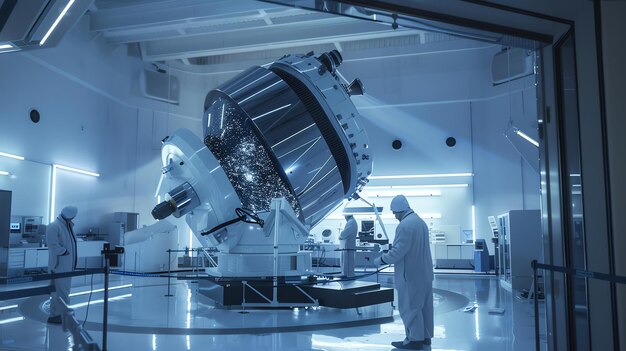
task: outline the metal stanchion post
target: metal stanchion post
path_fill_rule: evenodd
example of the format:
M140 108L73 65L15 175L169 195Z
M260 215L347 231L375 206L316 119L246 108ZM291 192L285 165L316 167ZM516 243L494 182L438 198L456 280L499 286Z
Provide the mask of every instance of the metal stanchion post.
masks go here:
M103 313L103 318L102 329L103 333L102 338L102 350L105 351L107 350L107 340L108 318L108 306L109 272L110 268L109 267L109 259L108 256L105 260L104 283L104 290Z
M538 296L538 288L537 265L537 260L532 260L531 264L533 271L533 288L534 310L535 332L535 343L536 351L540 351L539 328L539 319Z
M110 243L103 244L103 249L101 253L104 257L104 265L105 263L104 272L104 291L103 312L102 333L103 331L102 340L102 350L105 351L107 350L107 340L108 318L108 312L109 280L111 257L118 257L119 255L124 253L124 248L117 246L112 250L110 248Z
M168 287L166 297L170 297L173 296L170 291L171 282L170 284L171 278L171 254L172 250L170 249L167 250L168 254Z

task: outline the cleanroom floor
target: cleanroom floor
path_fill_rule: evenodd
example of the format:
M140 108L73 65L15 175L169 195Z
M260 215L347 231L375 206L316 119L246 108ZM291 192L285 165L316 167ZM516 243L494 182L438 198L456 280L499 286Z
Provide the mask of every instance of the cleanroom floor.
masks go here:
M163 278L113 276L111 283L108 343L108 350L208 350L215 349L238 350L392 350L390 342L404 339L404 328L396 309L389 304L367 307L360 311L323 308L312 309L248 310L216 308L205 296L197 294L196 285L193 281L172 281L173 297L166 297L167 287ZM520 299L501 287L497 277L452 275L436 275L434 283L435 301L435 336L427 350L453 351L462 350L534 350L533 304ZM73 342L72 337L58 326L44 323L48 306L46 295L0 303L0 350L69 350ZM102 288L101 278L95 277L89 312L85 327L91 337L101 345L102 292L97 290ZM79 320L85 319L91 279L82 277L73 279L71 303ZM377 278L383 285L392 286L392 274L381 274ZM462 312L467 305L477 305L475 312ZM492 308L504 309L502 314L489 314ZM6 290L25 287L8 285L0 288ZM542 323L544 306L542 302L540 312ZM540 340L545 350L545 334Z

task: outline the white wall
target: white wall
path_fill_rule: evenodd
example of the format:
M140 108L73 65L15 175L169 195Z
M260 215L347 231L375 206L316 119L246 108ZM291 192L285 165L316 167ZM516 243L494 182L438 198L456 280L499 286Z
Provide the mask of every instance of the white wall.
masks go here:
M472 230L471 205L476 205L476 237L486 239L492 252L491 231L486 217L515 209L539 209L539 175L521 156L504 136L510 121L536 138L537 119L534 77L528 77L494 87L491 80L491 58L501 47L463 40L452 40L447 42L430 43L419 49L396 52L392 49L378 52L360 52L361 55L379 57L366 59L346 52L340 71L349 80L357 76L364 82L366 95L353 98L363 117L363 124L369 135L374 161L373 175L453 173L474 172L474 177L401 180L372 180L369 185L431 185L450 183L468 184L468 188L440 188L441 196L428 198L409 198L416 212L442 213L442 219L426 221L436 228L441 225L458 225L463 230ZM336 236L343 220L326 220L312 231L318 238L323 229L332 229ZM391 141L398 138L405 144L401 150L392 150ZM457 145L451 148L444 143L448 136L456 137ZM390 198L375 199L389 213L388 205ZM391 233L395 228L396 222L392 219L386 221ZM426 53L435 47L443 52Z
M487 218L489 216L496 216L510 210L529 209L540 209L539 175L520 155L504 136L504 132L508 129L510 115L514 124L519 127L534 124L535 134L531 136L537 140L536 134L536 96L533 77L528 77L509 84L518 91L509 95L482 101L471 102L472 116L472 121L474 172L474 203L476 207L476 223L477 237L487 239L491 237L491 231Z
M104 231L113 211L140 212L140 225L153 223L150 212L156 201L152 198L160 175L160 140L180 127L190 128L199 135L203 95L199 78L178 73L182 90L180 104L176 106L146 99L139 95L138 76L144 65L140 58L129 56L125 46L112 47L89 32L88 16L85 16L57 47L49 49L0 55L0 107L0 151L26 156L27 162L0 157L0 169L13 173L12 177L0 177L0 187L13 191L13 213L20 215L38 215L48 219L49 204L47 199L50 185L50 164L55 163L100 173L98 178L59 170L57 180L56 213L65 205L76 204L79 208L76 230L80 233L88 228L101 226ZM37 108L41 114L41 122L37 124L30 122L28 115L31 108Z
M202 108L206 92L232 77L234 73L202 75L169 70L181 80L181 98L178 107L140 97L137 77L144 66L140 59L128 54L126 47L113 47L91 34L86 16L54 49L0 55L0 69L5 79L0 87L0 103L7 108L0 112L3 127L0 131L0 151L16 153L45 164L58 163L102 173L98 179L63 171L59 173L56 209L73 202L81 207L81 215L77 221L79 231L107 223L110 213L117 211L140 212L141 224L152 224L150 212L156 201L153 196L159 178L160 160L160 139L181 127L186 127L200 135ZM486 216L513 209L538 207L538 194L523 195L522 189L538 188L538 180L503 136L509 117L508 111L523 108L525 112L514 118L533 119L533 80L529 78L495 87L491 85L490 71L491 58L501 48L483 43L455 39L407 48L368 49L345 53L341 73L349 79L358 77L365 83L366 95L354 99L363 116L363 125L370 135L375 175L394 174L474 172L477 176L461 179L428 179L417 181L371 181L371 185L466 183L468 188L442 189L439 197L409 199L418 212L441 213L443 218L430 221L434 226L452 224L471 230L471 205L476 204L478 237L490 237ZM23 184L37 185L42 193L49 182L43 170L27 176L16 170L14 178L3 179L2 187L16 190L15 198L26 198ZM24 201L15 203L15 213L48 216L43 206L31 207ZM33 125L27 118L28 111L34 106L42 112L42 122ZM393 151L390 143L395 139L403 140L404 148ZM445 138L456 137L457 145L452 148L445 145ZM386 208L390 197L375 200ZM318 227L338 227L338 223L324 223ZM12 160L0 158L0 168Z

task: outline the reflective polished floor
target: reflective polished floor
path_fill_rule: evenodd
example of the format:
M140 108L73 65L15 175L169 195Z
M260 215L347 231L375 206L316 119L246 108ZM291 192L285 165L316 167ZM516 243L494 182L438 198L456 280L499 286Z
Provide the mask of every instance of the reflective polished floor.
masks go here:
M404 328L395 308L388 303L359 310L315 309L285 309L277 311L228 309L216 308L210 300L196 293L196 284L192 281L174 281L171 287L172 297L166 297L167 286L162 278L133 277L116 277L111 282L108 343L108 350L206 350L215 349L238 350L392 350L390 342L404 339ZM451 275L437 275L434 282L435 304L435 337L425 350L534 350L533 304L516 297L501 287L495 277ZM24 299L3 302L0 306L0 350L69 350L73 344L72 337L58 326L44 324L49 301L45 295ZM90 278L74 278L71 303L79 320L86 320L85 327L94 340L101 344L102 332L102 284L96 277L92 288ZM392 279L392 275L379 275L378 280L387 286ZM467 305L477 305L475 312L462 312ZM89 290L93 290L88 311Z

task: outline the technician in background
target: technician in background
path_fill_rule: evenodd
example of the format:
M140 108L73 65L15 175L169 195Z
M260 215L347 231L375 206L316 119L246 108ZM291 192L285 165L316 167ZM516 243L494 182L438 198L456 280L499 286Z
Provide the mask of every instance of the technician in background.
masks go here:
M76 237L73 231L73 220L77 214L77 207L73 206L64 207L57 219L48 226L46 232L46 240L49 251L49 260L48 269L50 273L57 273L70 272L75 270L77 262L77 250ZM61 315L64 310L60 300L63 300L69 306L69 294L71 286L71 278L52 279L52 282L56 291L51 293L50 312L48 323L61 324Z
M342 257L341 261L342 267L342 276L350 278L354 277L356 240L358 229L357 223L353 215L345 215L346 224L339 237L340 243L340 248L342 251Z
M397 228L392 247L389 251L375 260L375 264L395 264L394 282L398 293L398 308L405 327L406 338L402 341L392 342L392 346L399 349L407 349L422 350L424 345L430 345L434 332L432 284L433 278L433 271L429 240L429 232L426 223L411 209L405 196L399 195L392 199L390 207L395 216L400 222Z

